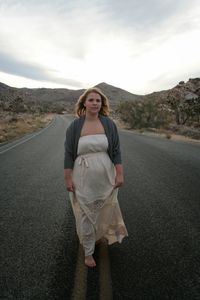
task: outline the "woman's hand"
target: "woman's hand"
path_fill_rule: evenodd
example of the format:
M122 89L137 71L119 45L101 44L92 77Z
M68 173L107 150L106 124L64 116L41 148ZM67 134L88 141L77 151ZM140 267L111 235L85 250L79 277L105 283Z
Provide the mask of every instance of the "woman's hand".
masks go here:
M65 183L66 187L69 192L74 192L75 190L74 184L72 178L67 178L69 179L65 179Z
M124 181L123 174L116 174L115 181L115 186L114 187L116 188L121 187Z
M115 164L116 174L115 181L115 185L114 187L116 188L121 187L124 182L123 169L122 165L121 164L117 164L116 166Z
M75 191L75 187L72 179L72 169L65 169L64 172L65 183L66 187L69 192L73 192Z

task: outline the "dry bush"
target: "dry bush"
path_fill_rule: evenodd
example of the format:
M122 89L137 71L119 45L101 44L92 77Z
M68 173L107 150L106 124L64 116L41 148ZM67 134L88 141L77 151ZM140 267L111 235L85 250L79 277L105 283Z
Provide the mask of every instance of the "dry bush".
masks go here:
M199 128L191 127L187 126L179 125L172 124L169 128L170 128L170 130L176 134L177 134L189 137L195 139L200 139L200 132Z
M130 127L135 129L148 128L158 128L162 127L167 126L169 122L168 113L163 107L162 104L156 103L157 102L150 100L146 100L148 101L129 101L121 102L118 107L117 110L121 118L124 122L128 123Z
M1 113L0 132L1 130L0 141L1 142L5 142L24 135L35 131L46 126L49 121L51 120L52 116L48 118L44 115L39 115L41 116L26 113L24 114L18 114Z

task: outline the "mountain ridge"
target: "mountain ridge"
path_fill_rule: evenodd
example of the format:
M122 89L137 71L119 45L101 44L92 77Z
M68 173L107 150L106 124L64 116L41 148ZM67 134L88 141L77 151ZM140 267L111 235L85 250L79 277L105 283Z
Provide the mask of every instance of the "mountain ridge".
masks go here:
M27 87L20 88L12 87L1 82L0 83L0 96L6 100L11 100L15 97L21 97L25 101L36 101L58 102L62 102L71 103L76 101L79 97L86 89L77 89L77 90L61 88L25 88ZM117 104L121 101L126 100L134 100L141 95L136 95L129 92L120 88L110 85L104 82L102 82L94 86L101 89L103 93L105 93L108 98L111 105Z
M181 93L185 98L192 98L200 96L200 78L190 78L187 82L181 81L175 86L170 89L158 91L144 95L139 95L131 93L125 90L118 87L113 86L104 82L99 83L94 87L100 88L104 94L108 97L111 107L115 107L122 101L128 101L143 100L154 97L157 100L162 100L170 94L177 94L177 92ZM0 82L0 101L9 101L17 97L21 98L26 102L30 101L35 103L40 102L45 102L66 103L72 104L76 102L79 97L86 89L77 89L77 90L62 88L25 88L18 88L9 86L4 83Z

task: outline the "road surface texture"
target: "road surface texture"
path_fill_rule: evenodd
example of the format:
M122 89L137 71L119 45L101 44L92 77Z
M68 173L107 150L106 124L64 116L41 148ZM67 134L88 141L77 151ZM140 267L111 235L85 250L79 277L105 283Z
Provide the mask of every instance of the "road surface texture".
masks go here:
M200 146L196 144L146 136L123 130L120 131L120 136L125 175L125 183L119 192L119 200L124 219L130 236L124 239L123 244L114 244L109 247L105 244L101 244L96 247L95 257L97 261L97 268L88 270L83 263L83 251L79 245L75 229L75 223L67 192L64 185L63 174L63 164L65 132L73 117L68 116L57 116L49 126L41 131L4 145L0 147L0 197L1 262L0 269L1 278L0 287L0 299L7 300L58 300L75 299L86 300L99 299L104 300L111 299L118 300L134 299L161 300L168 299L189 300L200 299Z

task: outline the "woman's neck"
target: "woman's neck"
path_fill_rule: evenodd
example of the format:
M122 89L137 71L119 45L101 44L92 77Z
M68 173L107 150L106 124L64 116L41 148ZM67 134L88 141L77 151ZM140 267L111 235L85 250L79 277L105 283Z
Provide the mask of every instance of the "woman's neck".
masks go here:
M88 114L86 111L85 119L88 121L94 121L98 120L98 114Z

